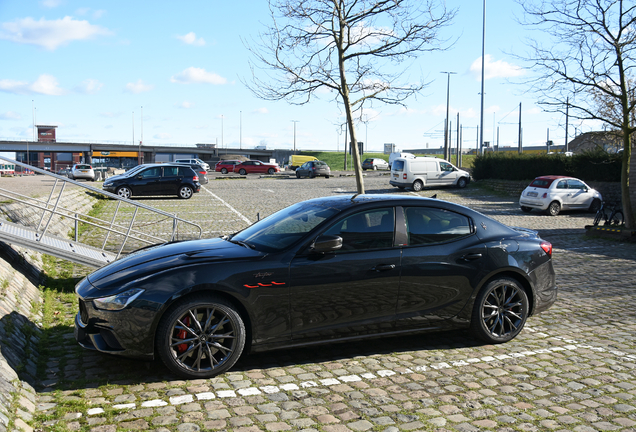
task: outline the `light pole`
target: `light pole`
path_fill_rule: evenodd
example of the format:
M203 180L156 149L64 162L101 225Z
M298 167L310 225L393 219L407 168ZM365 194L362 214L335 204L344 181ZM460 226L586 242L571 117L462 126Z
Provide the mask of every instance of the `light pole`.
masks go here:
M294 146L294 154L296 154L296 123L300 121L294 120L291 121L294 123L293 131L294 135L294 142L293 140Z
M481 78L481 98L480 121L480 127L479 150L479 154L483 154L483 143L484 103L484 89L485 52L485 35L486 7L486 0L483 0L483 12L482 35L482 51Z
M139 166L142 163L141 148L142 143L143 139L143 106L141 106L141 138L139 142L138 161Z
M446 74L447 74L447 106L445 123L444 138L444 159L449 161L449 148L448 135L449 129L448 131L449 125L449 100L450 78L450 74L456 74L456 72L440 72Z
M223 123L224 117L225 116L221 115L221 148L224 148L224 136Z
M240 123L239 127L240 131L239 144L239 148L242 149L242 111L240 111Z

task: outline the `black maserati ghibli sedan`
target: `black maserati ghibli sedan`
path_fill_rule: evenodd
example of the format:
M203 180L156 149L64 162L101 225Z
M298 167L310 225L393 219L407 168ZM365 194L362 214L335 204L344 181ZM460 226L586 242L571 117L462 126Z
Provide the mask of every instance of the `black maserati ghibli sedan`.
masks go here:
M237 233L219 238L170 243L143 249L99 269L76 284L79 308L75 321L75 337L81 346L112 354L149 359L158 356L174 373L190 378L212 377L231 368L243 353L321 343L331 343L436 330L466 328L486 343L504 343L520 333L528 317L547 309L556 301L557 289L551 255L553 246L529 229L511 228L469 208L440 200L399 195L356 195L319 198L301 202L279 211Z

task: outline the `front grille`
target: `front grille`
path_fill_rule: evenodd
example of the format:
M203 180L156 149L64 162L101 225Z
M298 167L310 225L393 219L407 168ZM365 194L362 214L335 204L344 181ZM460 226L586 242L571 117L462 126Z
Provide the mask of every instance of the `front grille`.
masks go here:
M88 323L89 319L87 309L84 301L80 299L79 301L79 305L80 317L82 324L86 325Z

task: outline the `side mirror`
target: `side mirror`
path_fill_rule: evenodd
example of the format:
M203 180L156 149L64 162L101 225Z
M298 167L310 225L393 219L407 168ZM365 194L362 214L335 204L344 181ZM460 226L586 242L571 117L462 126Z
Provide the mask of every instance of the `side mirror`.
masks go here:
M318 237L310 248L311 252L322 253L334 251L341 249L343 240L340 236L330 235L323 235Z

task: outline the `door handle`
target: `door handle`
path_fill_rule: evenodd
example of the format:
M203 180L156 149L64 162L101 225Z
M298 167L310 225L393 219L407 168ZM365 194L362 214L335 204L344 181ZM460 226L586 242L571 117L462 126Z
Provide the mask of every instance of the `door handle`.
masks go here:
M380 264L375 266L370 270L378 272L390 270L394 269L396 266L393 264Z
M468 254L462 256L460 259L466 261L470 261L478 259L482 257L483 255L480 253L468 253Z

